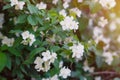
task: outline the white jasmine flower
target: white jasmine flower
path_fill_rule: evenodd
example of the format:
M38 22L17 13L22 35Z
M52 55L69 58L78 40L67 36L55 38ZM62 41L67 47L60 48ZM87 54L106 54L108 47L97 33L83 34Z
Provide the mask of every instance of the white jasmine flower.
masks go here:
M95 77L95 80L101 80L103 79L99 76Z
M73 46L69 48L72 49L73 54L72 57L73 59L75 57L81 60L84 52L84 46L80 43L76 44L73 44Z
M74 13L79 17L81 17L81 13L83 13L77 8L73 8L69 10Z
M106 20L104 17L100 17L98 23L99 26L101 27L105 27L106 24L108 24L107 18Z
M70 3L72 1L70 0L62 0L65 2Z
M25 40L25 39L29 38L29 31L26 31L21 34L23 39Z
M78 4L79 3L83 2L83 0L78 0Z
M115 22L114 21L110 23L109 27L110 31L112 31L116 30L117 26Z
M61 77L66 78L71 75L71 70L67 68L64 67L60 69L60 73L59 76L63 76Z
M105 57L105 62L109 65L111 65L113 60L113 56L112 53L108 52L104 52L103 55L104 59Z
M47 8L47 4L46 4L42 2L36 5L36 6L39 10L42 9L46 9Z
M114 0L99 0L99 2L102 6L102 7L110 9L114 7L115 7L116 3L116 1Z
M14 5L18 4L18 0L10 0L11 4L11 6L15 6Z
M61 9L63 10L59 11L59 14L65 17L66 17L67 13L66 13L65 9Z
M51 55L50 63L54 63L55 59L57 59L57 54L53 52Z
M23 5L24 7L25 3L26 2L20 1L15 5L15 9L18 10L23 10Z
M53 0L52 3L56 5L57 4L59 0Z
M1 13L0 16L0 28L4 27L2 26L4 22L4 14Z
M35 65L36 63L35 68L38 72L39 71L44 70L43 65L43 60L39 57L37 57L34 62Z
M5 36L6 37L3 37L2 41L1 41L3 45L7 45L9 47L13 46L14 40L14 38L9 38Z
M22 43L25 45L27 45L29 42L30 47L36 40L34 35L29 33L29 31L25 31L21 34L23 39Z
M45 61L46 61L50 60L52 56L51 55L49 50L45 51L47 52L42 52L42 54L43 58L41 58Z
M50 77L50 80L59 80L58 77L58 75L54 75L51 79Z
M64 2L63 5L64 9L67 9L69 7L69 3L68 2Z
M63 30L77 30L78 28L78 22L74 21L73 18L73 17L66 16L64 20L60 22L61 25Z

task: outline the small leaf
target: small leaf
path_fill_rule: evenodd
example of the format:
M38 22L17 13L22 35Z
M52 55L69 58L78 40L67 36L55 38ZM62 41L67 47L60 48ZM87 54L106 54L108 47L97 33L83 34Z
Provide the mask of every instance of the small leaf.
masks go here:
M7 56L3 53L0 52L0 72L3 70L7 63Z
M27 19L29 23L29 24L34 25L35 25L39 22L38 21L35 16L31 15L30 14L27 18Z
M30 11L31 14L36 13L37 14L38 13L38 9L33 5L32 4L28 4L27 6L29 11Z
M4 6L3 9L4 10L11 8L11 6L12 5L8 4Z
M27 15L25 14L21 14L23 15L18 16L17 21L17 23L22 23L26 22L27 18Z
M96 56L96 63L98 68L100 68L102 66L103 62L103 60L101 56Z
M10 53L18 57L22 56L21 55L19 51L12 47L11 46L8 50Z

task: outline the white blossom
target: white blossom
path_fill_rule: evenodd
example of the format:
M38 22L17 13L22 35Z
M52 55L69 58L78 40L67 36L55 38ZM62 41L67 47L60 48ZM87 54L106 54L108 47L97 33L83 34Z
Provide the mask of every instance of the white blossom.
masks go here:
M11 4L11 6L15 6L14 5L18 4L18 0L10 0Z
M105 62L109 65L111 65L113 60L113 56L111 52L103 52L103 57L105 58Z
M72 1L70 0L62 0L65 2L70 3Z
M27 45L29 43L30 46L36 41L35 36L32 34L28 32L30 31L25 31L21 34L23 39L22 43L25 45Z
M47 4L46 4L42 2L41 2L35 6L40 10L41 9L46 9L47 8Z
M15 5L15 9L18 10L23 10L23 5L24 7L25 3L26 2L20 1Z
M116 30L117 26L115 22L114 21L110 23L109 26L110 31L112 31Z
M63 76L61 77L66 78L71 75L71 70L68 68L63 67L63 68L60 69L60 73L59 76Z
M66 13L65 9L61 9L63 10L59 11L59 14L65 17L66 17L67 13Z
M101 27L105 27L106 24L108 24L107 18L106 20L104 17L100 17L98 23L99 26Z
M10 47L13 46L14 40L14 38L9 38L5 36L6 37L3 37L2 41L1 41L3 45L6 45Z
M50 60L52 56L51 55L49 50L45 51L47 52L42 52L42 54L43 58L41 58L45 61L46 61Z
M76 0L80 3L84 1L82 0Z
M73 18L73 17L66 16L64 20L60 22L61 25L63 30L77 30L78 28L78 22L74 21Z
M80 10L77 8L73 8L69 10L74 13L79 17L81 17L81 12L82 14L81 10Z
M116 2L115 0L99 0L99 2L102 6L103 7L109 9L113 8L114 6L115 8Z
M43 60L39 57L37 57L34 62L35 65L36 63L35 68L37 71L40 71L44 69L43 66Z
M52 3L56 5L57 4L59 0L52 0Z
M54 75L53 77L48 78L44 78L41 80L59 80L58 77L58 75Z
M102 80L101 76L97 76L96 75L95 80Z
M80 43L76 44L73 44L73 46L69 48L72 49L73 54L72 57L75 58L73 57L80 59L81 61L84 51L84 46Z
M68 2L64 2L63 5L64 9L67 9L69 7L69 3Z

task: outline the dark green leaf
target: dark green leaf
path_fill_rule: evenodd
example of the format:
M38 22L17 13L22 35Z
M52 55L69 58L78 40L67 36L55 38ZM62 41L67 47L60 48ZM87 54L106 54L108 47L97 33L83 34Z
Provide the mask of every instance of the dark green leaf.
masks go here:
M27 15L25 14L21 14L23 15L18 16L17 21L17 23L22 23L26 22L27 18Z
M12 47L11 46L8 50L10 53L16 56L20 57L21 55L21 53L19 51Z
M5 53L0 52L0 72L3 70L7 63L7 55L6 57Z
M28 4L27 6L29 11L30 11L31 15L32 13L36 13L37 14L38 13L38 9L33 5L32 4Z
M30 15L27 17L27 19L29 23L29 24L34 25L36 25L38 23L38 19L37 21L36 16Z

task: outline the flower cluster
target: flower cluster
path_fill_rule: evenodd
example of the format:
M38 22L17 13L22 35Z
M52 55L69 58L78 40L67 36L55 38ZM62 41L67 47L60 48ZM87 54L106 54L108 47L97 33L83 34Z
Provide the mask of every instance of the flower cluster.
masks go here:
M34 35L30 33L28 32L30 31L25 31L20 35L22 35L23 41L21 43L25 44L23 45L28 45L29 43L29 46L33 46L32 45L36 40Z
M41 70L46 72L50 69L50 65L52 62L53 64L56 58L57 60L57 54L55 53L50 53L50 51L48 49L46 52L42 52L42 59L41 57L37 57L34 62L36 64L35 68L37 71L41 71Z
M74 57L78 59L82 60L82 58L84 51L84 46L80 43L76 44L73 44L73 46L69 48L72 49L73 54L72 56L74 59Z
M10 0L11 2L11 6L14 6L15 4L15 9L18 10L23 10L23 6L25 5L25 2L16 0Z
M78 25L79 23L73 20L73 17L66 16L64 20L60 22L61 25L63 30L77 30L79 26Z

